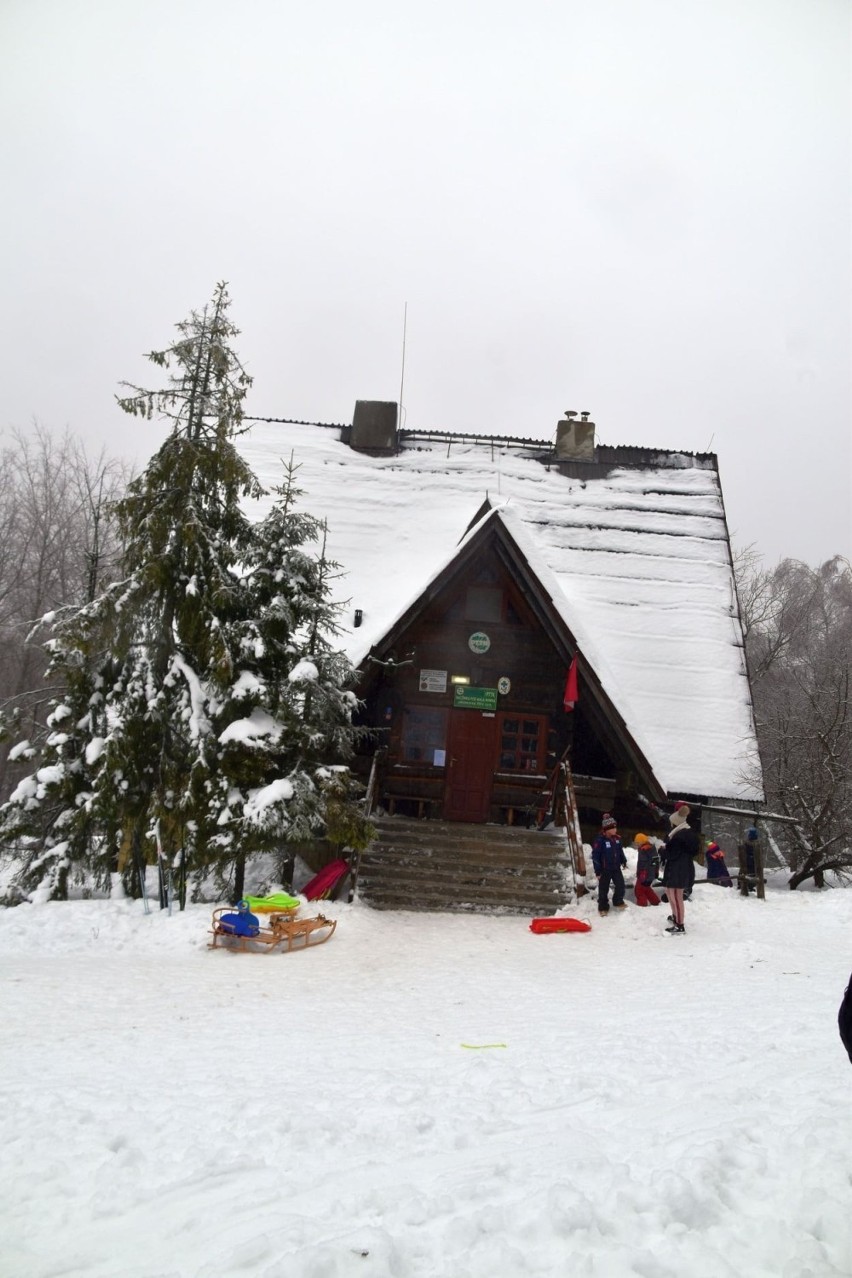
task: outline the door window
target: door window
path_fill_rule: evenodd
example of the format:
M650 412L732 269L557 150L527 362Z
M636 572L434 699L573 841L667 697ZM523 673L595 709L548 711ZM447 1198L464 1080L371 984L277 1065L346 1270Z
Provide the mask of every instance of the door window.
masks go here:
M404 762L421 763L432 765L436 764L436 753L440 755L446 748L447 710L431 707L409 706L404 709L402 739L402 758ZM442 767L443 757L438 765Z

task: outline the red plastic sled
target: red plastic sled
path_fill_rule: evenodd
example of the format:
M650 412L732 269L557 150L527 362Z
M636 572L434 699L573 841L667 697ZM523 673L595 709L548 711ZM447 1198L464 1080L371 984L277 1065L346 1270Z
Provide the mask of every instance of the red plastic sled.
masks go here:
M591 931L591 924L583 920L569 917L534 918L530 924L530 930L535 933L540 934L578 932L583 933Z
M341 858L335 860L328 864L308 883L302 888L302 894L309 900L316 900L329 899L334 891L350 871L350 864L345 860Z

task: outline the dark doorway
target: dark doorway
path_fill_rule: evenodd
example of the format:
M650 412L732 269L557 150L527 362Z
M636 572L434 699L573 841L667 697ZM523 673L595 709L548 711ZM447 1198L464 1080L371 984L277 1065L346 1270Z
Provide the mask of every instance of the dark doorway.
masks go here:
M454 709L450 714L444 813L445 820L464 822L485 822L489 812L494 766L496 739L496 716L474 710Z

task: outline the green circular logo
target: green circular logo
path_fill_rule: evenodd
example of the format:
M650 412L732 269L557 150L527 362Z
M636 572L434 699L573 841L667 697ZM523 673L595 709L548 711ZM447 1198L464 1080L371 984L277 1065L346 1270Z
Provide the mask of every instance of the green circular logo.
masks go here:
M490 638L483 632L475 632L470 637L468 641L468 645L471 651L478 654L484 654L490 649L491 643Z

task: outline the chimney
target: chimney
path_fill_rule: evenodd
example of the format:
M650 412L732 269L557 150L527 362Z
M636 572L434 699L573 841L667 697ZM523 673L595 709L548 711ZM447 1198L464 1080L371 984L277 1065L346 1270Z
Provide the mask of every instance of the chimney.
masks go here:
M594 461L595 451L595 423L589 419L589 411L581 412L579 422L575 411L566 410L562 419L557 423L556 434L556 457L558 461L580 460L585 461Z
M397 406L395 402L358 400L355 405L352 424L348 442L354 450L375 455L394 454L397 450Z

